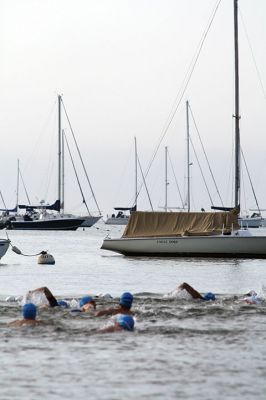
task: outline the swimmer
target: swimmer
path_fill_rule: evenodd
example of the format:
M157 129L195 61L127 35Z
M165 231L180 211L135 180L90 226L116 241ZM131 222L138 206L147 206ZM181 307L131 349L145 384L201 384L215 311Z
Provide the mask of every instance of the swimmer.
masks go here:
M262 300L254 290L250 290L245 296L245 297L241 299L243 301L247 303L248 304L253 304L251 305L259 304L263 301Z
M37 325L43 322L40 320L36 320L37 308L33 303L28 303L23 306L22 311L23 319L19 320L16 320L8 324L8 326L13 327L18 327L28 325Z
M194 299L198 299L206 301L213 300L214 302L215 298L215 295L211 292L205 293L207 294L202 295L196 290L191 286L185 282L183 283L177 287L174 292L177 294L181 292L180 291L184 290ZM172 293L173 295L173 292Z
M59 306L64 308L68 308L68 304L66 301L62 300L57 300L52 293L47 287L41 287L28 292L27 297L32 297L32 294L37 293L43 293L45 296L48 302L50 307L55 307ZM45 307L47 306L43 304L41 307Z
M100 317L98 316L109 315L115 315L119 314L128 315L132 315L132 311L130 310L132 305L133 300L133 296L132 294L128 292L124 292L121 296L119 302L119 306L115 308L110 308L101 310L95 313L95 316Z
M130 315L120 315L122 314L118 315L117 314L114 324L105 328L98 330L98 332L105 333L122 331L124 330L129 331L133 331L134 329L134 320L132 316Z
M95 311L96 309L96 304L94 299L90 296L85 296L81 298L79 302L80 307L80 311L83 312L88 312Z

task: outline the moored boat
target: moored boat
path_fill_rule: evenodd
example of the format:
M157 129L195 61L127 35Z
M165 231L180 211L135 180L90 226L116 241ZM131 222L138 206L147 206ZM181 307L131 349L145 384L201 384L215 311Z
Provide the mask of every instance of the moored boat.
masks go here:
M193 256L214 257L257 258L266 258L266 236L253 236L248 229L239 229L238 218L240 207L240 133L239 122L240 118L239 109L239 73L238 50L238 0L234 0L234 36L235 58L235 179L235 203L233 211L205 213L166 213L150 212L144 213L136 212L132 214L122 237L118 239L105 238L101 248L127 255L133 255L184 256L189 257Z
M115 239L106 238L103 242L101 249L113 251L128 256L163 256L186 257L198 256L207 257L213 257L262 258L266 258L266 236L253 236L248 229L239 229L237 218L237 214L233 212L185 213L176 212L171 213L161 212L135 212L131 216L124 233L121 238Z
M0 239L0 259L5 255L8 249L10 244L10 240L8 239Z

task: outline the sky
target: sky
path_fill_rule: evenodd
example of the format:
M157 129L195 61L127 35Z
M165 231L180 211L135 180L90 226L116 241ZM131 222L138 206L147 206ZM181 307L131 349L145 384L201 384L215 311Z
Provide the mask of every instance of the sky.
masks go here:
M222 205L201 150L197 130L200 134L223 204L230 207L233 203L232 168L234 89L233 0L222 0L204 42L190 79L186 80L218 0L0 0L0 91L1 169L0 189L8 208L16 204L17 178L17 161L32 204L44 200L52 204L57 197L57 95L61 94L98 203L103 215L111 213L114 206L131 206L134 201L135 186L134 141L136 136L138 157L144 174L156 150L158 149L146 180L153 209L161 209L165 204L165 146L168 150L168 205L175 208L182 205L177 188L177 181L184 202L186 197L186 99L195 118L190 117L190 133L211 197L207 193L193 149L191 149L191 204L193 210L210 209L211 203ZM239 23L241 143L260 208L266 208L266 25L266 0L239 0ZM68 212L85 212L79 190L67 150L65 150L65 204ZM97 211L74 148L69 126L63 114L62 125L72 149L78 174L91 212ZM248 209L257 206L242 162L242 209ZM151 207L143 187L138 198L138 209L147 210ZM25 191L20 180L19 202L26 203ZM172 121L159 147L158 146L170 114ZM138 185L142 182L141 173L138 169ZM180 96L185 81L188 86Z

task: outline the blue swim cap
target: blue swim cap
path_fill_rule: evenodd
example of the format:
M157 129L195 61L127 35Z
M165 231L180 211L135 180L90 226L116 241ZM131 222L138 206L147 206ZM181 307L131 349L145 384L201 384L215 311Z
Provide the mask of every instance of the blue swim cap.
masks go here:
M22 311L23 317L24 319L35 320L37 311L37 307L32 303L28 303L23 306Z
M93 300L93 298L89 296L85 296L81 298L79 302L80 307L82 307L86 304Z
M120 298L120 301L119 304L128 309L130 309L133 301L133 295L131 293L127 292L126 292L122 294Z
M68 308L69 306L67 302L63 300L59 300L58 302L57 300L57 305L64 308Z
M131 331L135 330L134 329L134 320L132 316L128 315L121 315L117 316L117 319L116 319L120 327L121 327L126 330Z
M215 299L215 295L211 292L207 292L209 293L204 294L203 299L206 301L212 300L213 302Z

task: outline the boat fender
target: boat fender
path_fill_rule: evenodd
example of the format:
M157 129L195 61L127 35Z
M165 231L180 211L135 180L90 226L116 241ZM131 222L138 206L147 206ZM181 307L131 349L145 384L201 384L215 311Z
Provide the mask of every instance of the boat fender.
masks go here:
M40 264L54 265L55 264L55 260L53 256L45 251L42 251L37 260L37 263Z
M17 246L12 246L12 252L13 250L16 254L21 255L22 254L21 250L16 247Z

